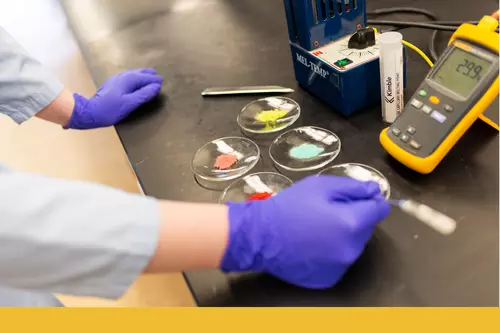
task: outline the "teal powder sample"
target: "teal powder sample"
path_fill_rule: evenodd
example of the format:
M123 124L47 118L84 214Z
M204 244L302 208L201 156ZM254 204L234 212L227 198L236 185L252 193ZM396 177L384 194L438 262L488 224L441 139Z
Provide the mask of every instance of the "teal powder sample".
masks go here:
M324 150L324 148L319 147L313 144L308 144L304 143L299 146L292 148L289 153L291 157L295 158L296 159L308 159L316 157L321 154Z

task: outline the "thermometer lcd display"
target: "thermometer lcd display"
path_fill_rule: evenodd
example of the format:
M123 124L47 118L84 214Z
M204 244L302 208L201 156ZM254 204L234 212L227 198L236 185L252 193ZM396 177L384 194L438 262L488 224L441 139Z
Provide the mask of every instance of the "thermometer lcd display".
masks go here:
M432 77L432 80L455 93L466 99L470 96L475 88L487 74L492 64L491 62L485 59L457 47L455 47L451 52L445 61L441 64Z

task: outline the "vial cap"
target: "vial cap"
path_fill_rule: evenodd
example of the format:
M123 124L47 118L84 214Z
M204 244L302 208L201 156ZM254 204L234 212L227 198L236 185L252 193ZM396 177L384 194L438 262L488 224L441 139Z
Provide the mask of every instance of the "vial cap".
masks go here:
M378 39L379 44L384 45L398 45L402 44L402 41L403 37L401 33L397 32L388 32L381 34L381 35Z

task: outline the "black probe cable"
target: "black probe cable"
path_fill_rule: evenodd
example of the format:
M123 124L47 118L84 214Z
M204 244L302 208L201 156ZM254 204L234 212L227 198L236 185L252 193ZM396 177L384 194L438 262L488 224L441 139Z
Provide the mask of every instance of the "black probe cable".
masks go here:
M457 26L457 27L465 23L476 24L480 23L478 22L480 21L474 21L470 20L472 21L434 21L431 23L437 24L444 25ZM428 22L430 23L432 22Z
M424 22L424 24L434 24L448 26L444 29L435 29L433 32L429 41L429 52L434 63L439 57L439 56L436 50L436 41L439 31L454 31L462 24L467 23L474 24L478 24L479 21L437 21L437 15L430 11L424 9L412 7L392 7L388 8L378 9L367 13L367 15L384 15L398 13L418 14L426 16L431 19L432 22ZM410 23L403 25L404 22L396 23L397 28L388 30L398 30L404 28L414 27L425 28L430 28L427 26L422 26L410 25ZM370 24L382 24L376 20L368 20ZM449 29L452 25L454 30ZM385 23L390 21L381 21Z
M367 15L384 15L396 13L401 13L420 14L428 17L433 21L437 21L437 16L433 13L427 10L419 8L411 7L390 7L392 8L387 8L379 9L369 12L367 12Z
M429 51L431 58L435 63L439 57L438 53L436 51L436 40L439 32L438 30L434 30L429 41ZM457 28L461 25L465 23L476 24L476 25L480 22L478 21L441 21L437 22L432 23L436 23L448 25L453 25ZM498 32L498 28L496 31Z
M432 61L435 62L438 60L439 56L436 50L436 42L439 31L438 30L434 30L429 41L429 50L430 56Z
M368 24L373 25L386 25L395 26L401 28L408 28L412 27L428 29L433 30L432 36L429 41L429 51L432 61L435 62L439 57L436 51L436 39L439 31L447 31L454 32L459 26L443 25L437 24L438 21L430 23L422 22L405 22L397 21L375 20L367 20ZM453 22L451 21L441 21L444 22ZM454 24L457 21L453 21Z
M389 25L396 26L402 28L409 28L414 27L419 28L430 29L434 30L429 42L429 52L434 63L439 57L436 51L436 41L439 31L447 31L454 32L462 24L466 23L477 24L479 21L432 21L432 23L426 22L411 22L391 21L371 20L366 21L372 25ZM496 31L498 32L498 28Z
M447 24L454 25L456 21L454 21L451 23L444 21L437 23L437 15L430 11L424 9L412 7L394 7L390 8L386 8L374 10L373 12L368 12L367 15L385 15L390 14L397 13L418 14L426 16L432 21L432 24L441 24L445 25ZM434 30L431 37L429 41L429 50L432 61L435 62L438 57L435 46L438 33L439 30ZM409 27L408 25L404 26L400 26L397 30ZM395 28L391 30L396 30Z
M455 23L443 23L446 21L437 22L437 15L431 11L419 8L411 7L393 7L389 8L378 9L367 13L367 15L384 15L396 13L418 14L426 16L431 20L433 24L444 24L442 25L450 24L450 25ZM437 59L437 54L435 46L435 42L438 34L438 30L434 30L431 38L429 42L429 49L431 57L434 63ZM398 30L402 28L406 28L407 26L401 27L389 29L389 31Z
M413 27L426 29L444 31L453 31L457 30L455 26L443 25L421 22L404 22L400 21L378 20L368 20L367 22L372 25L386 25L406 28Z

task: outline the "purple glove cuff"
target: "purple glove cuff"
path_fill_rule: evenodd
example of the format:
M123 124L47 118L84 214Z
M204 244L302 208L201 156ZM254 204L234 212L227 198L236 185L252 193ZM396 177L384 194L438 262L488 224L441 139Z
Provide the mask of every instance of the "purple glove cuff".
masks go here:
M229 242L224 256L222 260L220 268L224 273L246 271L263 272L264 270L262 257L261 253L264 245L263 240L266 238L262 236L263 231L266 230L265 219L251 218L257 212L261 210L256 206L262 204L261 202L252 202L248 203L228 203L229 210ZM251 208L252 214L248 214ZM260 223L257 227L256 223Z
M87 107L88 103L88 99L78 94L74 93L73 95L75 102L75 104L71 118L68 124L64 129L82 129L97 128L95 119L94 119L92 114Z

